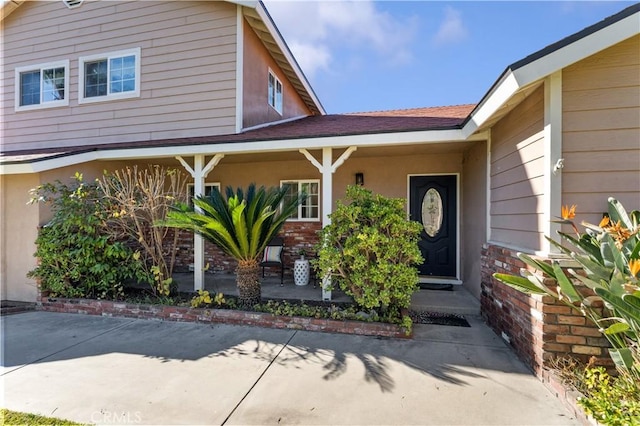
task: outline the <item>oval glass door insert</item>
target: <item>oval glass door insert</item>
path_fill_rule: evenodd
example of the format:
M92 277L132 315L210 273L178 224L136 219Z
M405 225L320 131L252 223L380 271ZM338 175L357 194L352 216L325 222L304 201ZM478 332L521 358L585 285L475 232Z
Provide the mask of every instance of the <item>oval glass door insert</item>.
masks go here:
M443 220L443 206L442 199L439 192L434 188L430 188L425 195L422 202L422 221L425 232L431 237L435 237L441 228Z

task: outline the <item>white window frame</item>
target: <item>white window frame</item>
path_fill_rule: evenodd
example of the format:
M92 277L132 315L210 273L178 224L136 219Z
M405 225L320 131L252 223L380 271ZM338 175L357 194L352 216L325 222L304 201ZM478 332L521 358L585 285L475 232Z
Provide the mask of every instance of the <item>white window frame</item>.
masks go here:
M284 89L281 81L271 69L269 69L268 78L268 101L269 105L281 115L283 114L283 96ZM274 80L274 85L271 87L270 80L272 76ZM278 88L280 89L278 93Z
M133 98L140 96L140 64L141 50L139 47L130 49L94 55L79 57L78 68L79 68L78 97L78 103L81 104L108 101ZM109 78L111 60L115 58L135 55L135 89L131 91L114 93L110 93L110 85ZM102 96L89 97L85 97L85 63L90 62L98 61L101 60L107 60L107 94Z
M193 183L187 183L187 190L188 202L189 206L193 206L192 199L195 195L195 184ZM221 186L219 182L213 182L211 183L205 183L204 186L204 195L205 195L215 188L217 188L219 192L221 190ZM209 191L207 190L210 189Z
M16 112L21 111L65 106L69 106L69 60L58 61L34 65L17 67L15 69L15 103L14 107ZM63 67L65 71L64 80L64 99L52 101L43 101L44 88L43 86L44 82L42 77L45 70ZM20 106L22 96L21 89L21 73L40 71L40 102L36 104Z
M318 186L318 206L317 204L318 215L317 217L309 218L302 218L302 210L303 204L298 206L298 218L288 218L287 221L294 222L317 222L321 221L321 196L322 196L320 183L320 179L286 179L280 181L280 188L285 184L292 184L296 183L298 186L298 194L300 193L302 184L309 183L316 183Z

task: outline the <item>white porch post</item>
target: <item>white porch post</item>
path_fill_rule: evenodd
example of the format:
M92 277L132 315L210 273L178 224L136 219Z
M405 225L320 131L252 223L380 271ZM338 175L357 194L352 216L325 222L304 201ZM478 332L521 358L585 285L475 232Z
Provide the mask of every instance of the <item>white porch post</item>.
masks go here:
M322 224L323 228L331 223L330 216L333 207L332 184L332 175L349 157L358 148L355 146L350 146L332 165L332 147L326 147L322 149L322 164L315 159L306 149L298 150L322 173ZM331 279L328 275L322 278L322 299L326 301L331 300L331 291L329 290L331 283Z
M224 156L224 154L216 154L204 167L204 155L194 155L194 166L192 169L181 156L176 157L194 179L194 196L204 194L205 179L210 171L215 167ZM203 290L205 281L204 248L204 239L199 234L194 234L194 291ZM202 212L197 206L196 211Z
M545 173L544 177L545 191L544 221L545 225L543 229L544 234L557 241L559 240L557 231L561 229L560 225L552 222L553 217L560 215L562 200L562 170L564 163L562 156L562 72L561 70L550 75L544 82L544 123ZM545 239L541 248L545 253L556 254L561 252Z

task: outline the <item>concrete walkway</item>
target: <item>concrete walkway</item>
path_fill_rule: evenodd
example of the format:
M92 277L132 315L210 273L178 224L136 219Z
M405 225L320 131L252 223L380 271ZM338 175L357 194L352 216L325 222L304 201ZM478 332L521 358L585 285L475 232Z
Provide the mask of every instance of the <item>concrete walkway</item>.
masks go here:
M10 409L98 424L171 424L208 425L286 424L505 425L573 425L578 423L497 337L476 317L467 317L472 327L417 325L413 340L398 340L286 330L276 330L236 326L165 322L38 312L28 312L2 317L2 364L3 406Z

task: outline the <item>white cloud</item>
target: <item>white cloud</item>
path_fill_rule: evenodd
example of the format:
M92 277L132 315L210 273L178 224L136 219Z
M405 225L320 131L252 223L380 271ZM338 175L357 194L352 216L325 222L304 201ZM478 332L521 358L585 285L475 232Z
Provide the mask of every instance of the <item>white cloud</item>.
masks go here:
M270 0L265 3L277 26L306 74L311 76L319 70L330 70L334 63L336 49L344 48L362 53L375 52L385 64L400 65L410 62L413 58L409 46L416 34L416 20L412 18L402 21L378 9L373 1L280 1Z
M468 35L468 31L465 27L462 20L461 13L457 10L449 6L445 8L445 17L432 41L434 45L439 46L458 43L466 39Z

